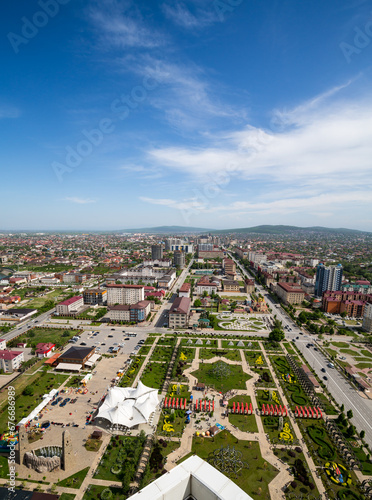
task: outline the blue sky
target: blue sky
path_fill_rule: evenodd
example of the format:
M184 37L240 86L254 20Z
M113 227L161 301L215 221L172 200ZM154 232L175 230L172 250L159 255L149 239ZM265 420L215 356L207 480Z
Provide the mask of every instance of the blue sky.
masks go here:
M1 169L2 205L0 212L0 229L115 229L169 225L229 228L268 224L318 225L372 230L371 164L372 160L372 9L370 1L315 1L188 0L140 1L102 0L19 0L5 4L0 22L2 69L0 84Z

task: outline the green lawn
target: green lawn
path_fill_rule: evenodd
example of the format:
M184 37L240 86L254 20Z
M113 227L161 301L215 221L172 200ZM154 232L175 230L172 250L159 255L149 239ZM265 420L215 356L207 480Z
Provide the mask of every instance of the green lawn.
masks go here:
M87 474L89 470L89 466L63 480L57 483L57 486L66 487L77 489L79 489Z
M66 375L43 372L37 372L31 375L22 374L13 384L16 392L16 420L19 421L30 413L42 400L42 395L49 393L52 389L56 389L69 377ZM5 432L7 428L7 417L6 404L0 413L0 433ZM23 390L28 386L31 386L34 391L33 395L26 396L22 394Z
M332 345L336 347L343 348L349 348L350 346L350 344L345 342L331 342L331 346Z
M270 370L263 368L258 368L250 367L250 370L260 375L260 377L256 384L256 386L260 387L269 388L276 388L276 384L272 378Z
M27 342L28 346L35 344L42 343L46 343L50 342L56 344L57 347L62 346L67 343L69 339L78 334L80 330L69 329L49 328L33 328L26 333L15 339L9 342L9 347L15 347L19 343L23 342Z
M185 410L177 409L171 415L171 409L163 409L161 416L160 416L157 428L157 434L165 436L181 435L186 424Z
M340 413L335 408L328 397L322 393L317 393L316 395L320 400L322 404L323 408L327 415L337 415Z
M252 377L245 373L244 373L240 365L228 365L221 361L222 367L227 370L227 376L224 375L220 378L213 373L213 369L216 367L217 363L209 364L200 364L198 370L192 373L198 380L199 382L204 383L209 386L213 386L217 391L225 392L234 389L245 389L247 385L244 383Z
M73 500L77 497L75 495L67 493L62 493L62 494L59 498L59 500Z
M139 356L131 359L133 359L133 361L131 365L121 379L119 383L120 388L121 387L129 387L131 386L141 367L145 359L146 358L142 357Z
M365 363L361 362L363 363L358 363L355 365L357 368L362 370L367 368L372 369L372 363L370 362L363 362Z
M253 433L258 431L255 414L250 415L240 414L235 414L229 413L229 422L233 425L239 428L241 431ZM237 403L243 403L245 408L246 403L251 404L251 396L240 395L242 396L236 396L229 400L229 408L232 408L234 402Z
M356 357L360 356L360 355L359 351L357 351L347 348L341 348L340 351L341 353L348 354L351 356Z
M100 495L106 488L105 486L98 486L90 484L87 490L84 494L83 499L86 500L97 500L101 498ZM112 495L111 500L125 500L129 497L125 494L124 494L121 488L109 487L108 489L111 491Z
M361 470L364 475L368 475L371 476L372 474L372 464L369 460L368 462L364 449L362 450L359 448L354 448L353 446L353 451L356 457L361 463Z
M372 358L372 352L370 352L370 351L366 349L363 349L359 352L361 352L361 355Z
M38 309L44 306L46 302L60 296L60 295L64 294L64 290L61 289L50 292L42 297L38 297L34 299L27 303L26 307L29 308L34 308Z
M151 356L150 360L153 361L169 361L171 358L172 353L174 348L172 347L156 346Z
M160 389L164 381L169 363L150 362L146 366L144 372L142 373L141 380L143 384L149 387L153 388Z
M9 473L9 469L8 458L3 456L0 456L0 478L8 478L7 474Z
M247 362L250 366L256 366L258 367L263 366L267 366L267 364L264 356L262 352L246 351L245 350L245 354Z
M235 361L241 361L240 351L236 349L217 349L215 348L209 349L204 348L199 350L199 359L210 359L216 356L220 357L224 357L230 360Z
M250 468L244 468L238 477L231 476L230 479L240 487L244 491L255 499L270 498L268 489L268 485L277 474L277 470L262 458L258 442L255 442L238 440L227 431L222 431L213 438L194 437L191 451L203 459L211 462L213 452L223 447L230 446L242 454L240 459Z

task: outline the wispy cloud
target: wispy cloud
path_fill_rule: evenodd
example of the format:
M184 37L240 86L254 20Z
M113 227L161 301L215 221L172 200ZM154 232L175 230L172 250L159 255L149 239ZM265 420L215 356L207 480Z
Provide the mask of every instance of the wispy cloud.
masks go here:
M73 203L78 204L87 204L94 203L97 201L95 200L86 198L74 197L67 197L63 200Z
M89 9L89 16L97 30L102 46L109 49L110 47L123 48L144 48L146 49L158 47L164 45L167 36L147 26L142 17L139 11L132 2L126 1L121 3L116 0L106 0L105 2L97 4Z
M0 119L13 118L18 118L21 114L20 110L18 108L6 105L4 105L0 104Z
M196 6L194 14L184 3L185 2L178 1L170 3L165 3L162 5L162 9L167 18L174 22L177 25L189 30L204 28L218 21L215 9L213 10ZM209 5L213 5L211 1Z
M144 202L151 204L165 206L174 209L183 210L187 210L191 209L196 210L205 210L206 207L204 203L201 202L195 198L186 199L181 201L182 200L166 199L157 199L146 197L140 197L139 199Z

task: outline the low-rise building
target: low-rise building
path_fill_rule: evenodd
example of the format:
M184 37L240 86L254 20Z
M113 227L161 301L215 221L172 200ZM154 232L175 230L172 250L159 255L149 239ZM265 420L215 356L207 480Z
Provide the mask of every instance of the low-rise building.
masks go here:
M239 282L234 280L224 280L222 281L223 289L226 292L239 292L240 290Z
M95 353L95 347L72 346L58 357L57 361L59 369L69 369L69 367L64 365L72 365L72 368L76 367L77 368L85 368L86 364L89 360Z
M6 348L6 340L4 339L0 339L0 350L5 350Z
M169 327L175 329L188 326L189 319L190 315L191 299L187 297L177 297L174 301L170 309L169 314Z
M203 295L205 291L209 295L213 294L211 293L216 293L220 285L220 284L219 280L212 276L203 276L196 284L196 285L195 289L197 294L202 295Z
M112 321L136 322L137 323L145 321L148 315L151 311L151 301L144 300L134 304L120 304L110 307L106 316L108 318Z
M189 283L183 283L179 290L179 297L190 297L191 289L191 284Z
M24 354L22 351L18 351L0 350L0 369L7 373L12 372L19 369L21 365L24 360Z
M37 344L35 353L38 358L50 357L55 349L55 344L51 343L41 343Z
M82 296L75 296L62 302L56 305L56 314L62 316L66 316L75 315L84 305L84 301Z
M297 286L293 286L287 283L279 282L276 286L276 292L280 299L286 304L298 304L303 301L305 297L305 293L301 288Z
M255 288L255 283L253 279L246 279L244 283L244 289L245 293L250 293L254 292Z

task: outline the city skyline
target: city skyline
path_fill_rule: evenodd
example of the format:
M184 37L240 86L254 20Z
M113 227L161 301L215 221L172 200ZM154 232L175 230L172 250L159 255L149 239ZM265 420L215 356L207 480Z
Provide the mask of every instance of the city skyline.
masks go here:
M372 108L371 81L372 21L369 3L360 0L346 7L333 0L324 5L268 2L263 6L247 1L130 2L126 1L38 0L5 6L1 23L4 72L0 88L0 119L3 141L1 157L3 209L0 224L2 230L94 230L177 225L224 229L270 224L339 227L372 231L372 201L370 193Z

